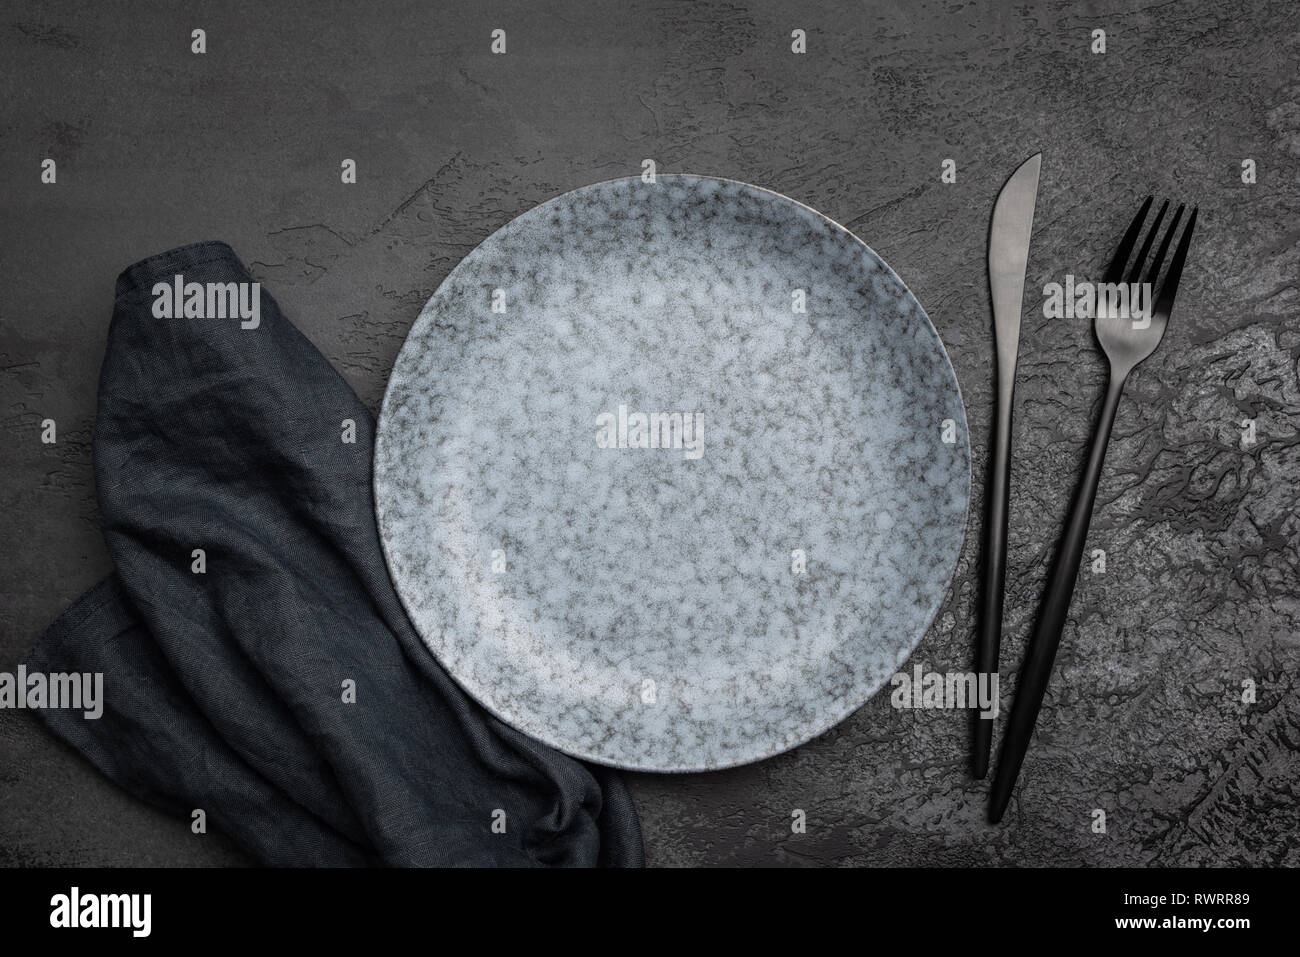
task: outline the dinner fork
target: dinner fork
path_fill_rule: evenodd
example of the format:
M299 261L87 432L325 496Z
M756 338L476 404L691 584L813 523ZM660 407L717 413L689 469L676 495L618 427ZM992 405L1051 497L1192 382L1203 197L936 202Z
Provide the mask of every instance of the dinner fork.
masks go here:
M1097 293L1094 332L1109 362L1108 384L1086 465L1057 552L1037 621L1022 669L992 788L989 815L992 823L999 823L1008 804L1036 722L1065 625L1092 514L1098 483L1120 396L1131 371L1154 352L1165 333L1198 215L1193 207L1154 305L1148 295L1137 319L1130 318L1131 310L1118 308L1125 300ZM1126 232L1104 277L1107 290L1122 282L1135 287L1169 205L1164 202L1126 276L1125 269L1154 200L1148 196ZM1185 208L1180 204L1145 274L1146 289L1154 290L1164 260Z

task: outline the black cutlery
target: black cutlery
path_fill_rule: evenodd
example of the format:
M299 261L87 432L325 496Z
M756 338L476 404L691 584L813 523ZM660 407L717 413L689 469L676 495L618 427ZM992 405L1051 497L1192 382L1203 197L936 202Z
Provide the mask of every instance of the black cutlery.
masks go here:
M1119 400L1129 373L1154 352L1164 335L1189 249L1198 211L1193 208L1155 302L1147 305L1145 317L1131 318L1115 307L1116 301L1098 295L1094 329L1110 367L1108 384L1084 473L1059 544L1035 628L1021 672L991 792L990 821L1000 822L1020 771L1044 696L1067 617L1093 509L1098 483ZM1148 196L1125 234L1103 280L1106 284L1137 283L1169 204L1161 207L1126 277L1125 269L1153 201ZM1154 290L1162 265L1185 209L1180 205L1153 258L1143 280Z
M976 660L976 675L997 675L1004 591L1011 438L1011 417L1024 285L1042 156L1037 153L1019 166L1004 186L995 204L990 232L988 266L997 351L997 391L995 427L990 452L980 610ZM987 774L992 738L992 720L977 713L975 720L972 772L977 779Z

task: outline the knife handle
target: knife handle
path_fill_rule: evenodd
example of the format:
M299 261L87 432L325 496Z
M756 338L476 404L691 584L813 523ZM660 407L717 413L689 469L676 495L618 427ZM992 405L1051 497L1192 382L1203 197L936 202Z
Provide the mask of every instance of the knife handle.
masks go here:
M1053 565L1035 629L1022 668L991 792L989 815L992 823L997 824L1004 814L1026 753L1049 681L1067 617L1089 528L1099 480L1124 380L1112 371L1105 398L1095 431L1088 459Z
M976 675L997 674L1003 610L1009 492L1012 399L1014 380L1014 367L1004 377L1001 371L988 483L984 546L983 576L976 658ZM974 740L972 772L976 779L983 779L988 771L994 721L976 712L974 718Z

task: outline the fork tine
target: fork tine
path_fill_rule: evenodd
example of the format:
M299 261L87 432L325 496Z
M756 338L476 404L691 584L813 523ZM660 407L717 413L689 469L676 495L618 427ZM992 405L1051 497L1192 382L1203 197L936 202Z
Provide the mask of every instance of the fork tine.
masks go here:
M1158 234L1161 223L1168 209L1169 203L1166 199L1162 204L1132 265L1127 281L1130 284L1137 282L1140 278L1142 267Z
M1135 244L1143 223L1153 201L1154 196L1148 196L1141 207L1125 234L1105 275L1104 281L1108 283L1119 283L1124 275L1124 268Z
M1197 217L1198 207L1194 207L1179 242L1155 307L1156 313L1167 317L1171 312L1181 275L1188 252Z
M1154 289L1159 276L1159 272L1172 241L1177 232L1178 227L1185 209L1185 205L1180 204L1171 222L1168 230L1164 236L1150 265L1145 280Z

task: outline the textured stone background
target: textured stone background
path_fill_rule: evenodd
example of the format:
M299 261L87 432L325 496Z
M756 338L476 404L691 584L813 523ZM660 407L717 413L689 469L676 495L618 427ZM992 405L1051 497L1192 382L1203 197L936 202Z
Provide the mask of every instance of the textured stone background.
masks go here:
M292 318L375 408L406 330L442 278L469 249L515 215L567 188L635 172L648 156L664 170L719 174L782 191L853 228L909 282L948 346L968 404L980 504L993 377L984 251L992 202L1005 176L1032 151L1045 151L1017 393L1004 671L1014 674L1102 387L1103 370L1087 321L1044 320L1037 290L1068 272L1094 277L1145 193L1200 203L1201 223L1174 319L1161 350L1136 373L1119 412L1090 541L1109 552L1106 575L1083 574L1035 744L1004 827L983 824L986 788L966 775L967 721L955 713L894 711L882 694L837 729L783 757L720 774L633 778L651 864L970 864L1300 864L1300 717L1295 674L1300 652L1300 387L1300 219L1300 6L1284 2L1044 3L730 3L518 3L430 4L248 4L244 15L190 3L10 3L0 13L0 403L4 464L0 482L0 669L10 670L51 619L110 567L98 529L88 442L115 275L125 264L178 243L217 237L232 243ZM22 712L0 712L0 864L234 864L244 859L220 836L202 837L120 793ZM944 671L970 667L979 533L975 520L950 598L913 660ZM1239 421L1256 418L1259 444L1240 449ZM492 28L508 29L509 54L489 55ZM39 184L39 162L58 160L58 186ZM38 422L57 419L59 444L40 444ZM359 184L339 184L339 162L357 159ZM209 53L189 53L192 28L208 30ZM808 30L808 54L788 52L794 27ZM1240 183L1242 158L1258 161L1258 185ZM1091 29L1107 30L1108 53L1089 53ZM807 810L808 833L790 834L791 809ZM958 162L956 186L938 181L944 157ZM1107 810L1108 834L1091 833L1091 809ZM1257 681L1258 704L1240 703L1240 681Z

